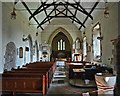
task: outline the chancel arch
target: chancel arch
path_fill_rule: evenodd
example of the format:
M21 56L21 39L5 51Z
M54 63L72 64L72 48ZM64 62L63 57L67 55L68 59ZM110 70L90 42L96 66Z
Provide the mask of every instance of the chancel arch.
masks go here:
M49 39L48 44L51 45L51 58L53 55L54 59L56 56L56 58L60 57L64 57L67 58L71 57L70 54L71 56L71 51L73 40L69 33L64 29L64 28L60 27L59 28L55 30L52 34ZM65 55L68 53L70 55ZM54 55L55 54L57 55Z
M70 45L72 48L73 40L71 36L67 30L61 27L58 28L54 31L53 32L49 38L48 43L50 46L52 43L52 41L55 36L60 32L63 32L66 36L68 39L70 43Z

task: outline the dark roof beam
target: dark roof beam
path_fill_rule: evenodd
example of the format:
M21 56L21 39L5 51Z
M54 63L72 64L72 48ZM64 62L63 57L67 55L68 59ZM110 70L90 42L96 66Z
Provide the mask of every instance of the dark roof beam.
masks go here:
M21 1L24 6L28 11L30 14L31 16L32 14L32 13L26 4L23 0L21 0ZM33 16L34 19L39 26L39 23L37 19ZM40 25L39 27L43 30L44 30Z
M77 13L77 9L76 8L74 15L75 17ZM74 17L72 22L73 24L74 22ZM78 4L77 7L78 9Z
M39 28L39 25L40 27L43 23L44 25L44 21L48 18L49 18L49 17L53 12L54 11L55 11L58 6L55 6L55 7L46 17L38 26L37 28Z
M58 2L60 3L57 3L53 4L55 3L49 4L45 4L45 6L52 6L57 5L61 6L68 5L79 5L74 3L70 3L66 4L68 3Z
M78 10L92 19L94 18L89 14L85 12L87 12L88 11L84 11L79 8L75 7L77 6L74 6L79 4L74 4L74 5L69 3L70 2L65 2L70 5L74 8Z
M47 16L47 11L45 9L44 11L47 18L48 14ZM43 9L44 9L44 3L42 1L42 0L41 1L41 4L43 4ZM49 17L48 19L48 20L50 24Z
M55 9L55 16L57 14ZM54 9L56 5L54 3ZM55 0L52 1L55 2Z
M90 14L91 14L98 4L100 0L98 0L94 5L89 13ZM83 23L84 25L87 20L88 18L88 16L87 16L84 21ZM80 26L79 30L83 27L81 26Z
M66 16L66 14L62 13L64 15L72 20L73 20L73 16ZM79 24L81 24L79 21L74 19L75 22Z
M32 16L29 17L29 21L32 17L47 9L47 8L49 8L52 4L54 5L55 4L55 2L52 3L50 5L46 6L46 2L43 3L33 14ZM44 8L42 8L44 3L44 4L45 7ZM41 8L42 8L42 9ZM41 10L40 9L41 9Z
M37 14L39 10L43 7L43 3L33 14L29 17L29 20L31 20L31 18ZM45 1L44 3L46 3Z
M86 9L82 7L79 2L77 3L79 7L83 10L86 15L88 15L93 21L93 17L85 10Z
M68 16L64 13L63 12L61 13L65 16L63 17L67 17L71 19L72 21L73 19L73 17L75 18L75 16L69 16ZM75 22L81 25L82 25L80 21L78 20L76 20L74 19ZM84 24L83 27L85 27ZM59 9L58 11L60 12Z
M75 18L79 23L80 24L85 28L84 24L75 16L74 15L66 6L63 7L67 8L65 9L69 11L74 18L74 20L72 17L72 21L73 19L75 22Z
M66 16L68 12L68 11L67 9L66 12ZM67 7L68 9L68 5L64 5Z
M70 18L74 16L68 16L64 15L66 16L51 16L49 17L56 18Z
M15 0L14 2L15 6L20 0Z
M48 20L49 19L50 20L53 18L58 17L62 17L64 16L59 16L57 15L61 14L62 11L59 12L59 13L54 16L49 16ZM47 17L42 23L42 25L46 23L47 22L48 22ZM66 9L62 10L65 11L65 10ZM56 8L56 10L57 10L57 9Z
M64 9L61 11L57 9L56 9L59 13L63 13L66 9Z
M49 18L48 19L51 20L52 18L55 18L55 17L63 17L63 16L58 16L59 14L61 14L62 11L65 11L65 9L61 11L57 14L55 16L49 16ZM44 20L43 25L44 23L48 22L47 18L46 20ZM50 19L49 18L50 18Z
M36 15L41 12L45 10L50 7L52 7L50 5L46 6L46 4L45 4L43 9L39 10L35 15ZM55 2L54 1L54 3L55 3Z

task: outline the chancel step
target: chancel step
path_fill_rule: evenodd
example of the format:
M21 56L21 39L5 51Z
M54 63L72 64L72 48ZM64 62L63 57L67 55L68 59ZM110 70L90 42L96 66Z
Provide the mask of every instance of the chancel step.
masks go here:
M65 78L67 76L65 75L54 75L54 78Z

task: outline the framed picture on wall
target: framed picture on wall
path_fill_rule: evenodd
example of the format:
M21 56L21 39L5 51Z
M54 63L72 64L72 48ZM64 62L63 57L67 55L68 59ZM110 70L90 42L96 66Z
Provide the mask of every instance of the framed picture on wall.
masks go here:
M87 43L87 52L90 52L91 50L91 45Z
M29 51L29 47L25 47L25 51Z
M21 46L19 49L19 58L23 58L23 48Z

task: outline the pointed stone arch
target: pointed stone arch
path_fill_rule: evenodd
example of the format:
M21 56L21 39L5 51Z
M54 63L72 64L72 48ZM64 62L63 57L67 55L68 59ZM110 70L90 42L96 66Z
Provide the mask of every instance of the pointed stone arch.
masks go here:
M36 39L35 41L35 47L36 51L35 49L36 53L35 51L36 55L36 61L39 61L39 52L38 43Z
M31 35L29 33L28 38L30 50L30 62L34 61L33 60L33 43Z
M71 36L68 31L61 27L60 27L58 28L54 31L53 32L50 36L48 40L48 44L51 45L52 43L53 38L60 32L64 33L68 39L70 43L70 45L72 48L73 40Z

